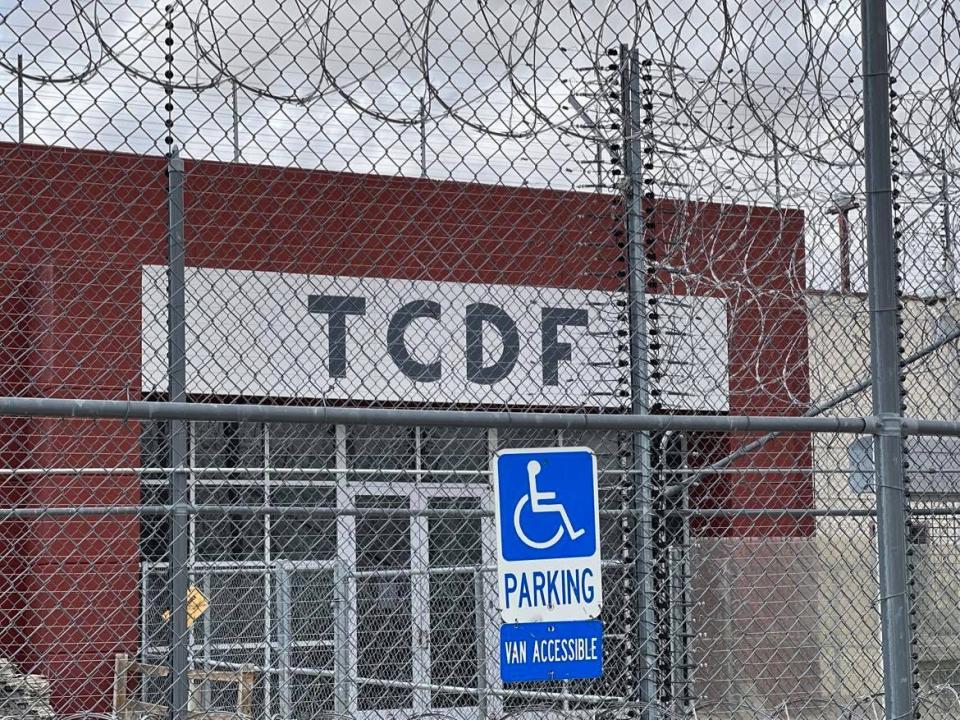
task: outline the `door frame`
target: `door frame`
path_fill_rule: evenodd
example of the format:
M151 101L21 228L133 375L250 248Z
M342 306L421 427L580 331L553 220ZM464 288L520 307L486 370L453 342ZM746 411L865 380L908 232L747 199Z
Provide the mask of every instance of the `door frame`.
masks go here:
M410 482L371 481L349 482L344 478L342 491L338 486L338 507L354 509L357 497L404 497L409 499L410 521L409 525L410 543L412 698L411 707L359 711L357 697L358 660L357 651L358 612L355 575L357 554L354 515L340 514L344 521L338 524L338 545L344 565L340 575L343 585L339 595L346 600L346 616L339 624L340 636L336 638L337 646L345 650L334 686L342 688L339 703L351 716L367 720L406 720L432 711L431 703L430 598L429 518L425 513L432 498L477 498L481 510L492 511L492 493L488 482L476 481L469 483L423 482L419 473L414 473ZM490 609L496 604L491 601L495 592L493 535L494 531L492 517L483 516L481 520L480 536L482 552L479 584L485 596L477 599L476 611L478 635L477 651L479 676L477 705L456 707L458 713L483 718L491 712L489 697L481 696L482 689L490 687L491 679L498 676L494 654L490 650L491 636L496 643L496 626L491 634ZM487 661L480 665L480 647ZM417 455L419 471L419 447Z

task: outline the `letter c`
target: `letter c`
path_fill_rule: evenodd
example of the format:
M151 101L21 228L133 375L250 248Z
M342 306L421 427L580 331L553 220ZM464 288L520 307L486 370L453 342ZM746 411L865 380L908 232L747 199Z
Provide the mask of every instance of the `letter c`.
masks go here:
M412 380L419 382L435 382L441 378L441 363L440 359L428 364L422 363L413 358L406 346L404 336L405 330L415 319L424 318L440 320L442 311L438 302L426 300L415 300L400 307L390 320L387 332L387 347L391 358L401 372Z

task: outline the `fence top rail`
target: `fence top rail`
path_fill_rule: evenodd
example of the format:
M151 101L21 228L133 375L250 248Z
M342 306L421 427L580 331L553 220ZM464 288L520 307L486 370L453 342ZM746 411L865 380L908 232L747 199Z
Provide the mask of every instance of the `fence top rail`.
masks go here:
M578 412L533 412L478 410L448 410L289 405L42 398L2 396L0 400L0 416L101 419L222 421L360 425L397 425L443 427L514 428L537 428L567 430L597 430L635 432L651 431L756 432L808 432L850 434L878 434L881 429L880 417L872 416L834 416L661 415ZM960 422L903 417L897 419L904 435L960 436Z
M208 403L10 397L0 397L0 416L148 420L211 420L247 422L283 422L313 424L386 425L507 428L536 428L566 430L599 430L634 432L651 431L758 432L819 432L853 434L874 434L880 431L879 419L871 416L842 417L607 414L583 412L536 412L383 408L363 408L328 406ZM949 432L938 426L939 434L960 434L960 423Z

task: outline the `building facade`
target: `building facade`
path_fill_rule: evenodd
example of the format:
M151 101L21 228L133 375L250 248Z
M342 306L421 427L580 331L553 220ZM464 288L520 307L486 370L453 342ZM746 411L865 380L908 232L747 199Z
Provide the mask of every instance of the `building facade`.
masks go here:
M299 403L357 406L625 412L629 401L621 210L609 196L214 163L186 163L187 389L192 401ZM499 684L488 466L497 448L564 444L592 446L601 464L607 679L578 688L584 697L630 698L636 683L634 553L625 506L630 503L629 441L615 433L584 435L545 431L194 422L189 427L191 501L225 510L191 517L191 582L210 602L191 628L192 659L198 667L253 667L257 675L254 704L259 716L304 718L344 710L357 715L401 717L448 709L481 718L564 692L558 683L512 693ZM99 507L167 504L167 428L162 422L2 419L0 497L6 507L80 509L74 514L0 520L0 653L51 679L60 711L109 710L114 657L121 652L159 661L164 657L168 526L161 515L97 511ZM5 146L0 157L0 392L7 395L162 400L167 387L164 159L72 150ZM656 411L792 415L809 401L801 213L662 201L649 207L650 257L651 386ZM805 508L814 502L810 438L785 434L768 444L762 466L745 459L700 483L687 499L692 507L710 510ZM713 547L729 561L741 548L742 572L775 584L786 570L748 558L750 543L806 544L816 530L808 518L731 514L694 519L682 533L662 527L663 557L689 561L684 532ZM756 671L766 699L804 695L810 689L782 677L819 677L817 649L797 651L778 639L775 617L790 604L782 597L747 598L735 582L722 605L706 575L681 579L681 586L719 607L761 607L772 639L741 651L766 668ZM709 613L696 644L670 656L679 630L662 637L663 672L675 692L722 705L732 686L713 671L675 670L736 651ZM711 464L751 438L691 433L678 460L675 437L654 436L660 483L674 470ZM299 506L331 509L310 517L261 510Z

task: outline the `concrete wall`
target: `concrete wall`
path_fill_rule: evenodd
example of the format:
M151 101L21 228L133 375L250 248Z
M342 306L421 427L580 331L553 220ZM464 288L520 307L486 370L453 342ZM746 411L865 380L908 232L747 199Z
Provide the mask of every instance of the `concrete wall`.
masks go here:
M872 492L858 493L850 487L848 448L854 436L818 434L813 438L813 507L851 513L845 517L818 517L809 537L695 537L691 553L694 606L695 695L698 714L711 717L763 718L836 718L844 714L867 718L882 716L882 668L879 619L875 519L870 515L876 498ZM912 552L920 700L926 717L956 717L960 712L960 701L943 684L960 685L960 516L946 515L916 517ZM870 375L869 313L863 296L810 294L805 299L808 320L810 396L813 404L828 400ZM955 346L947 346L908 368L905 381L907 415L952 419L958 418L958 356ZM956 327L952 320L942 321L945 310L960 318L957 308L907 299L903 309L904 354L911 354L935 341L938 326ZM870 389L842 402L830 415L871 415ZM957 498L913 498L913 507L954 506ZM749 459L757 468L772 461L779 449L769 446Z
M870 688L882 690L877 599L877 563L874 519L869 517L820 518L814 540L819 561L819 622L817 626L823 661L825 689L836 699L849 698ZM930 695L930 685L945 681L959 682L960 655L960 562L958 521L948 516L917 518L917 538L926 543L913 545L916 634L922 695ZM864 296L812 295L808 297L811 395L815 403L835 396L845 388L869 376L869 316ZM904 380L906 415L950 419L958 418L957 349L952 343L909 367ZM820 435L814 437L814 470L817 507L855 510L872 509L875 498L872 492L858 494L849 487L847 448L853 437ZM939 319L947 309L956 316L956 309L909 299L904 301L902 327L905 356L931 344L937 337ZM869 389L842 403L829 414L856 415L872 413ZM952 504L944 498L913 499L914 507ZM951 713L960 712L960 705L953 706Z

